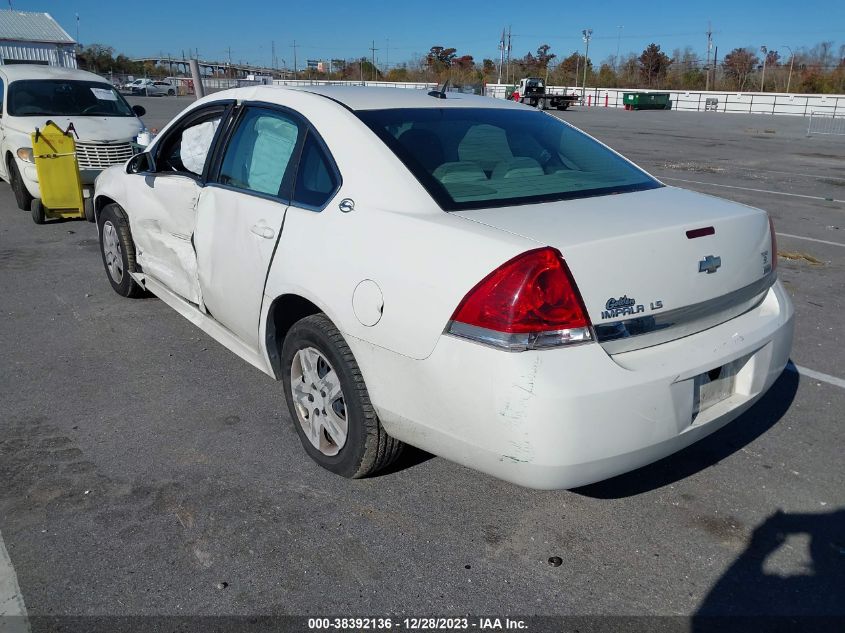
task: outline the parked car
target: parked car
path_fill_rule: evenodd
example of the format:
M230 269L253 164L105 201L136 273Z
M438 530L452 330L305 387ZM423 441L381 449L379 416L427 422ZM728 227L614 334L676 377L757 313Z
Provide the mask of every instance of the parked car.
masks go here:
M223 91L195 102L161 132L146 152L104 172L97 180L96 203L104 268L114 290L127 298L150 291L248 362L282 382L292 420L306 452L323 467L346 477L360 477L387 466L406 443L507 480L540 489L580 486L643 466L701 439L743 413L771 387L790 358L794 309L776 274L775 234L765 211L665 185L597 141L557 118L518 103L460 94L353 87L308 87L297 89L257 87Z
M94 179L105 168L126 162L134 153L133 142L144 127L139 117L146 113L142 106L130 106L108 81L94 74L74 69L32 65L6 65L0 67L0 164L0 177L9 182L14 192L17 204L23 210L29 210L32 200L41 198L32 149L31 134L51 120L64 130L72 125L75 135L77 157L85 200L92 201ZM93 207L89 206L88 216L93 222Z
M119 90L126 92L131 92L132 87L136 85L140 85L140 82L144 80L140 79L133 79L127 81L119 86Z
M176 87L168 81L154 80L145 79L147 80L138 80L142 83L137 83L129 88L130 93L137 96L176 96Z

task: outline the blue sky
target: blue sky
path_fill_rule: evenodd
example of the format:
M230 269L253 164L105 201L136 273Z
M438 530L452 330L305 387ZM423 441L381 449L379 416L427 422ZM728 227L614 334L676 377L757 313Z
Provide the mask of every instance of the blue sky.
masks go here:
M269 2L258 0L146 0L134 3L93 0L12 0L15 9L50 12L73 37L76 33L76 13L80 15L79 34L82 44L102 43L133 56L167 54L181 56L183 50L198 48L201 58L225 60L230 46L232 60L267 65L271 64L271 42L275 41L276 55L293 67L292 42L296 39L298 64L302 69L305 59L368 57L374 39L380 64L394 64L424 53L433 45L449 46L480 61L483 57L498 58L496 45L503 26L512 25L514 56L519 57L547 42L559 56L583 49L581 29L593 28L590 57L598 62L615 53L619 40L622 54L640 51L653 40L671 55L672 49L690 44L702 57L705 51L707 22L711 20L720 58L734 47L766 45L788 56L784 44L796 49L832 39L835 52L845 41L845 10L841 0L811 0L799 3L776 0L750 3L739 0L704 0L669 3L657 2L523 2L491 0L487 2L390 2L322 0L310 2Z

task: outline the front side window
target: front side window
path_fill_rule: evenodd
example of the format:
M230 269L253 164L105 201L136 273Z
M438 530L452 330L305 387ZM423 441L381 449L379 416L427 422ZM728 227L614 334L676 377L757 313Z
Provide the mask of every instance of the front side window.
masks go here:
M18 80L9 84L8 113L12 116L88 116L135 117L134 113L123 97L109 84L104 82L69 80Z
M378 135L415 176L445 211L526 204L589 197L656 188L663 186L644 172L581 132L554 117L537 111L491 108L419 108L363 111L357 113L360 119Z
M215 135L225 112L224 108L218 107L213 110L192 120L181 128L173 131L163 141L159 150L156 165L158 172L175 172L199 178L203 173Z
M293 169L292 160L301 132L300 125L292 118L280 112L258 108L250 108L242 116L224 154L218 181L222 184L258 193L290 199Z

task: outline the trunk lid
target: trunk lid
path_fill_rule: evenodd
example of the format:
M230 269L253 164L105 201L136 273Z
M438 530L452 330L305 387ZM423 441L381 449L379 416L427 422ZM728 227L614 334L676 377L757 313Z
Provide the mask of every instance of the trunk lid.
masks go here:
M741 314L757 304L774 281L769 223L765 212L744 205L681 189L666 187L646 191L543 204L461 211L455 215L509 232L558 249L566 260L580 291L599 341L610 354L646 347L700 331ZM714 233L690 239L686 232L711 227Z

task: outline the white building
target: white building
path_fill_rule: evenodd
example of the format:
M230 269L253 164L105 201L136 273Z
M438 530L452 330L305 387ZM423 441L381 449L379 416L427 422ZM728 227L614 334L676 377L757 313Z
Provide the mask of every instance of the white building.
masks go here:
M28 63L77 68L75 51L76 43L64 29L47 13L24 12L11 10L0 10L0 64Z

